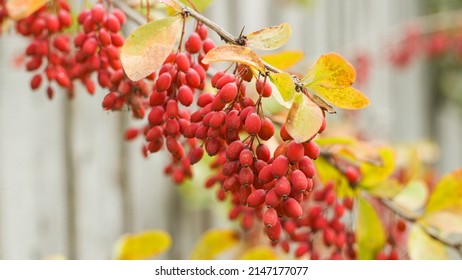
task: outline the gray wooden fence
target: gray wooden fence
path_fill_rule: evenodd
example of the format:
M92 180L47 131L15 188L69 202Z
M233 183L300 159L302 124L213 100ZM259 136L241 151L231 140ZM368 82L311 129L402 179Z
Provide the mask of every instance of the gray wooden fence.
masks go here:
M125 232L134 232L145 229L165 229L173 235L174 247L161 258L188 258L188 253L203 230L224 222L224 213L193 207L179 196L177 190L163 174L164 154L153 155L146 161L140 154L140 143L125 143L122 139L124 129L132 122L127 114L102 112L100 101L105 92L97 92L96 96L89 96L81 90L71 102L58 92L53 102L48 100L43 91L31 92L28 85L29 74L12 66L14 57L23 49L25 42L14 35L0 36L0 255L1 259L41 259L57 255L80 259L110 259L114 242ZM292 5L294 1L270 0L237 1L216 0L205 14L234 34L239 33L244 25L247 32L286 21L293 25L293 37L287 48L304 50L307 55L306 66L322 54L333 51L348 54L348 44L374 51L382 47L390 28L418 15L418 0L313 0L309 6ZM365 90L374 103L363 112L360 124L374 135L400 141L410 141L431 135L428 124L428 90L425 67L418 64L398 73L380 59ZM447 104L448 109L438 114L439 130L436 134L443 145L452 147L441 151L445 160L441 165L442 170L448 170L461 163L461 148L458 144L462 132L459 111Z

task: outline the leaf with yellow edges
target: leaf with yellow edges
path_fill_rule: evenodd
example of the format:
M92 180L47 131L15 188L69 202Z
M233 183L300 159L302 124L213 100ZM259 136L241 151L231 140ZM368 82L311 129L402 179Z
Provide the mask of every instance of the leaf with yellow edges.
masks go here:
M276 260L277 256L272 248L264 246L259 246L261 247L256 247L248 249L241 255L240 259L243 260Z
M8 13L8 15L11 19L16 20L20 20L25 18L32 14L36 11L38 10L50 1L51 0L10 0L6 2L6 6Z
M292 77L289 73L283 72L281 73L270 73L269 78L272 83L276 86L278 92L273 92L272 96L275 98L278 103L287 108L290 108L293 98L296 92L295 85Z
M448 259L448 254L446 248L446 246L442 243L433 239L421 228L419 224L415 224L410 231L407 245L410 258L414 260L441 260Z
M435 212L441 210L446 210L450 209L455 210L462 213L462 168L452 172L442 178L438 183L434 189L431 195L424 214Z
M203 59L201 63L208 64L215 62L225 61L229 61L241 63L253 68L265 74L265 67L260 57L252 50L248 48L243 46L231 45L222 45L215 48L209 51Z
M261 58L266 62L271 65L281 70L286 70L291 68L297 64L303 59L304 55L305 54L301 51L293 50L284 50L286 51L282 51L272 54L263 55Z
M128 260L140 260L154 257L168 250L171 246L171 238L169 234L163 231L146 231L136 234L128 234L121 237L117 242L115 248L115 259Z
M220 254L236 245L239 239L238 233L236 231L227 229L211 229L204 233L201 237L196 243L191 255L191 259L196 260L207 260L216 258Z
M361 180L359 184L363 186L372 186L377 184L386 179L391 175L395 168L396 164L394 152L391 148L387 147L383 147L378 150L380 160L380 164L374 164L366 162L362 163L360 167L361 172L362 176Z
M317 134L323 122L324 116L320 108L315 104L305 95L299 92L295 96L292 105L291 109L289 110L287 118L285 124L287 131L292 137L295 141L301 143L307 141Z
M361 197L358 197L357 202L358 208L358 212L356 232L356 238L358 245L358 255L359 259L374 259L377 254L383 247L386 241L385 237L385 233L380 219L376 211L368 201Z
M358 109L366 107L370 102L367 96L366 96L358 90L351 87L355 80L356 76L356 72L352 65L339 55L334 53L330 53L320 57L320 58L313 66L306 77L302 80L307 88L312 90L326 99L335 106L346 109Z
M247 41L248 46L258 49L263 50L273 50L278 48L282 46L288 42L292 33L291 25L287 23L283 23L277 26L272 26L250 33L246 35Z
M121 61L125 72L130 79L134 81L142 79L158 69L171 52L173 48L181 29L182 16L172 16L150 22L139 27L132 32L126 40L121 50Z

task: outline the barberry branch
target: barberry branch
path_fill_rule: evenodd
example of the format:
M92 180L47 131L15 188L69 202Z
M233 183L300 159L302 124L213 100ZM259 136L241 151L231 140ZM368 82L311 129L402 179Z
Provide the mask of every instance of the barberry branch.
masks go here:
M456 250L462 258L462 243L458 242L452 242L448 240L443 238L435 232L431 230L431 228L424 226L418 222L419 216L415 213L411 211L408 211L398 206L389 199L382 198L378 198L378 200L381 204L394 213L394 214L407 221L421 227L421 229L433 239L443 244ZM343 172L336 159L334 154L328 150L325 149L321 151L320 156L324 158L324 159L341 173Z

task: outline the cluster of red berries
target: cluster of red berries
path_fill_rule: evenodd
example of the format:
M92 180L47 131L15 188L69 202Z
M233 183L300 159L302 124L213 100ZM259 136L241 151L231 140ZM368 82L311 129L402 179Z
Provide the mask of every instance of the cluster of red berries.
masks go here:
M26 37L32 38L31 42L26 50L26 67L27 71L39 72L32 77L30 84L31 88L35 90L41 86L44 77L48 80L47 93L49 99L53 97L54 91L52 84L68 89L70 94L72 94L72 83L70 77L69 69L75 64L70 55L70 37L62 31L71 26L72 22L69 7L66 1L60 0L55 3L59 11L55 13L47 9L47 7L43 7L27 18L17 21L16 26L17 32Z

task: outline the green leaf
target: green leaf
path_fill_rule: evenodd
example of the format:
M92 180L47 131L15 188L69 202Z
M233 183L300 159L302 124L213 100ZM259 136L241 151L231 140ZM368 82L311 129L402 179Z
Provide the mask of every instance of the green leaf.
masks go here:
M8 13L8 15L11 19L16 20L20 20L25 18L32 14L41 8L51 0L8 0L10 1L6 1L6 6Z
M215 62L225 61L229 61L241 63L253 68L265 74L265 67L260 57L252 50L248 48L243 46L231 45L223 45L214 48L208 52L202 61L202 63L207 64Z
M356 143L356 140L351 138L337 137L330 137L328 138L318 138L314 141L320 146L324 146L339 145L351 145Z
M367 96L366 96L358 90L351 87L355 80L356 74L355 70L352 65L339 55L334 53L330 53L322 56L320 58L313 66L310 70L308 74L303 80L306 84L305 86L325 98L335 106L346 109L359 109L367 106L370 102Z
M362 176L361 180L359 184L362 186L372 186L377 184L387 179L391 175L394 170L396 165L394 152L391 148L387 147L383 147L379 149L380 164L374 164L366 162L362 163L360 167Z
M282 24L265 28L248 34L246 35L247 41L248 46L258 49L263 50L273 50L278 48L282 46L288 42L291 36L292 32L291 26L287 23L282 23Z
M385 237L385 233L382 224L378 215L376 211L368 201L361 197L358 197L357 201L358 209L358 213L356 233L356 238L358 245L358 255L359 259L374 259L377 254L383 247L386 241Z
M441 210L445 210L452 209L458 212L462 212L462 169L459 169L443 177L436 186L433 191L431 195L425 211L425 214Z
M294 66L302 60L305 54L301 51L287 50L286 51L282 51L272 54L264 55L261 57L264 61L273 66L281 70L285 70L289 69Z
M157 70L171 52L173 48L181 29L181 23L182 17L178 16L173 16L150 22L139 27L132 32L126 40L121 50L121 62L126 74L131 80L136 81L141 79L149 75Z
M188 0L180 0L182 3L190 7L194 8L195 8L200 12L204 11L213 1L214 0L190 0L194 5L194 7L192 7Z
M234 230L224 229L212 229L204 233L201 237L196 243L191 255L191 260L207 260L216 258L220 254L236 245L238 241L238 234Z
M415 224L410 231L407 245L410 258L414 260L439 260L448 259L448 255L447 253L446 246L442 243L433 239L423 230L419 224Z
M140 260L154 257L168 250L171 246L171 236L167 232L161 231L146 231L136 234L128 234L121 237L116 244L115 249L115 258L123 260Z
M291 109L289 110L287 118L285 124L287 131L292 137L295 141L300 143L307 141L317 134L322 124L324 117L323 113L319 107L315 104L305 95L299 92L295 96L292 105Z
M292 76L288 73L284 72L282 73L270 73L269 78L272 83L276 86L278 92L273 92L273 96L278 102L278 103L287 108L290 108L291 102L296 92L294 82Z
M428 189L426 185L423 181L412 181L406 185L402 191L393 198L393 202L398 205L410 211L415 212L423 208L428 198Z

